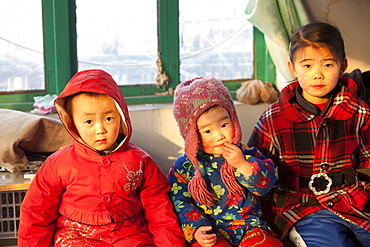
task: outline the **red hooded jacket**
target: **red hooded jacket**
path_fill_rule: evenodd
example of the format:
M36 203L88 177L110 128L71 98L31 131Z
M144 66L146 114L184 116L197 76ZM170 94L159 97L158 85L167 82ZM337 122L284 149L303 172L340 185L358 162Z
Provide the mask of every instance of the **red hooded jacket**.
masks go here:
M92 244L100 246L185 246L184 238L171 204L167 194L169 190L169 183L161 171L149 155L141 149L129 142L132 134L132 129L127 106L118 86L111 76L102 70L79 71L69 82L55 101L55 105L61 120L73 139L74 143L61 149L50 156L43 164L34 179L21 206L21 212L18 239L19 246L69 246L73 242L75 246L86 246L83 244ZM114 100L123 120L120 132L124 137L116 149L106 155L102 155L90 147L81 139L71 118L66 111L64 103L67 96L73 95L80 92L91 92L108 95Z

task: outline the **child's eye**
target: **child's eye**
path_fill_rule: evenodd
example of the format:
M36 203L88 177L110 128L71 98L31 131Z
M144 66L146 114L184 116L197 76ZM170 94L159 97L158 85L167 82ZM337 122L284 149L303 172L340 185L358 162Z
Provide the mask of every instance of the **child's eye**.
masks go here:
M310 68L312 66L308 64L306 64L302 66L305 68Z
M108 117L107 116L106 121L112 121L113 119L113 117Z
M209 130L205 130L204 133L207 134L211 133L211 131Z
M92 120L86 120L85 123L87 124L91 124L92 122Z
M227 127L228 123L225 123L220 126L223 128Z
M325 64L325 67L332 67L334 65L332 64Z

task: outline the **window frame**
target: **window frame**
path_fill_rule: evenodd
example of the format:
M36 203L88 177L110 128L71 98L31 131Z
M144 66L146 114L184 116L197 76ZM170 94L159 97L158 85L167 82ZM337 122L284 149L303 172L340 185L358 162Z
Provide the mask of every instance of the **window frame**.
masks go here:
M49 94L58 94L63 90L65 85L78 70L77 51L76 10L76 4L75 0L62 1L54 0L42 0L43 39L44 45L45 85L45 90L26 91L18 92L0 92L0 108L4 108L25 111L33 110L34 97ZM128 105L141 104L172 103L173 99L172 91L180 81L179 34L179 4L178 0L157 0L157 8L158 20L157 27L159 52L163 65L164 72L170 77L170 83L159 88L155 85L119 86L122 92ZM253 79L257 78L263 81L268 81L274 84L276 77L275 67L272 61L265 45L264 36L257 28L253 28L254 50L254 70ZM242 80L230 80L224 82L229 89L232 96L235 98L235 92L240 86Z

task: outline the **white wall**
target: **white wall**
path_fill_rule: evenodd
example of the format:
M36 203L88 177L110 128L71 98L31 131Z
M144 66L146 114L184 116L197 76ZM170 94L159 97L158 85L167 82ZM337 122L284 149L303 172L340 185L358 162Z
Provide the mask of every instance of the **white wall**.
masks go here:
M155 104L157 105L143 106L129 106L131 120L133 128L133 134L131 140L131 142L137 145L146 151L151 155L158 165L166 175L173 162L179 155L183 153L183 146L184 142L180 134L175 120L172 113L172 104ZM239 102L235 102L243 133L243 143L247 142L255 124L263 111L269 106L269 104L247 105Z
M359 69L363 72L370 70L370 47L369 42L370 38L370 34L368 26L370 25L370 0L293 0L296 1L301 1L305 7L311 21L320 21L327 22L337 27L341 32L345 45L346 54L349 64L346 73L349 73L356 69ZM278 72L277 79L277 88L280 90L288 84L282 76Z
M349 63L349 65L346 72L350 72L357 68L361 70L362 72L370 70L370 47L369 43L370 39L370 0L301 0L308 12L311 20L316 21L323 21L328 22L338 27L340 30L345 43L346 53Z

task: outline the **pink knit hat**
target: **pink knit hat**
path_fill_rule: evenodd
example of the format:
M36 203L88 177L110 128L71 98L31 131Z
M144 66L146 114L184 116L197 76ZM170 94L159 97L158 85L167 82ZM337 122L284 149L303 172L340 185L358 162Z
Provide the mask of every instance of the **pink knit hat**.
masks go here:
M194 166L196 170L195 175L188 184L188 189L193 198L200 203L210 207L217 198L208 190L198 166L197 154L200 142L197 130L197 120L203 113L211 107L216 105L221 106L228 110L235 129L235 135L233 139L233 144L239 144L241 140L241 129L234 104L228 89L224 86L222 82L212 77L200 77L180 83L176 88L174 94L173 113L178 124L181 136L185 139L185 152L188 158ZM234 174L234 168L225 162L221 169L221 176L228 190L231 195L239 195L244 194L242 187L238 183Z

